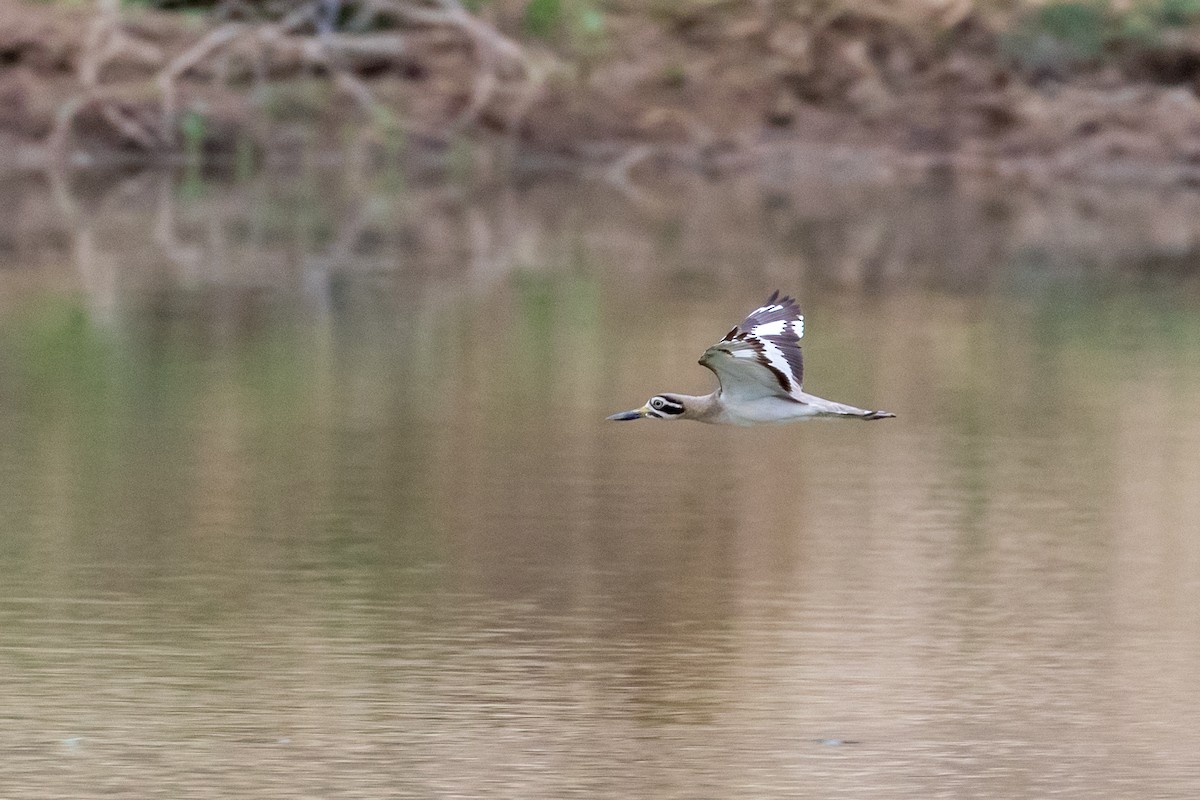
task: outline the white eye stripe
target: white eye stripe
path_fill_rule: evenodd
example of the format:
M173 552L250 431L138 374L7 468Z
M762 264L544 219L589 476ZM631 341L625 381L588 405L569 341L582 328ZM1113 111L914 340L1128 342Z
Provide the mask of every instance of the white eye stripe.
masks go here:
M684 413L685 409L683 404L674 400L659 396L654 396L648 403L648 413L660 418L665 418L664 415L671 416L675 416Z

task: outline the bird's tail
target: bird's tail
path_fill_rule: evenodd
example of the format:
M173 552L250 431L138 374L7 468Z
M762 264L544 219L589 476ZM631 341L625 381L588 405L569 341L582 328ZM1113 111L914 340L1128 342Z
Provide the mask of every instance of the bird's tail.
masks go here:
M867 420L874 420L896 417L893 413L880 410L868 410L846 404L828 401L824 401L826 405L825 413L837 417L857 418Z
M804 395L804 401L812 407L816 416L831 418L853 418L869 420L892 418L897 416L890 412L879 410L869 410L846 404L827 400L810 395Z

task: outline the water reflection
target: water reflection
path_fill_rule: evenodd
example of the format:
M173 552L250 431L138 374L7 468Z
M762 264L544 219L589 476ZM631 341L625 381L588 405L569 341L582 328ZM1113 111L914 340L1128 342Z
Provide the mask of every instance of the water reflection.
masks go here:
M605 182L558 176L533 181L433 182L388 170L314 169L295 174L212 184L161 172L15 181L3 197L0 249L11 268L41 268L50 277L84 289L93 312L109 309L129 295L170 289L273 289L299 293L321 308L349 283L394 289L393 280L403 276L407 285L445 284L445 292L483 294L504 286L512 276L582 271L684 288L701 297L746 284L780 284L850 288L920 287L969 293L991 288L1039 288L1057 281L1128 284L1160 279L1195 289L1200 238L1200 192L1078 186L1016 187L971 177L881 185L867 178L809 175L790 181L789 172L715 183L695 178L666 177L638 191L652 202L634 202Z
M594 185L555 180L520 186L391 185L386 174L365 194L349 176L311 175L218 187L147 174L91 187L33 184L9 195L0 283L0 520L0 779L14 797L163 792L178 795L752 797L1193 796L1200 781L1200 543L1200 415L1200 320L1194 272L1145 266L1187 254L1196 234L1192 195L1071 200L980 185L836 185L764 190L761 183L657 185L653 209ZM852 402L875 398L902 416L893 425L825 424L731 431L687 424L604 425L604 415L662 389L701 390L710 378L694 359L736 316L775 284L801 293L810 323L810 388Z

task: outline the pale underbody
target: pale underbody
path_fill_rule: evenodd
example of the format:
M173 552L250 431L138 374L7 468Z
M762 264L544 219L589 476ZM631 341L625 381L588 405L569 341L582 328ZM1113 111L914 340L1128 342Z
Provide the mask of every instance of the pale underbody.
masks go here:
M775 395L765 396L751 400L742 399L733 404L721 402L719 391L705 396L671 395L682 400L687 410L680 418L715 424L743 425L780 424L818 418L846 417L857 418L867 418L875 412L828 400L805 393L796 399Z

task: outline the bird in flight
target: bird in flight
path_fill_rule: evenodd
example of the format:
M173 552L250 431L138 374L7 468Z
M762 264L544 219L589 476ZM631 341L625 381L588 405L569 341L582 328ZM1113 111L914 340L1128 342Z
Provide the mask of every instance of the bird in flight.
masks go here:
M716 374L720 388L702 397L667 392L653 396L640 408L611 415L608 420L663 419L687 419L716 424L751 425L794 422L808 419L837 417L873 420L895 417L891 412L867 410L821 398L802 391L803 366L799 342L804 332L804 320L796 301L776 291L719 342L706 350L698 362Z

